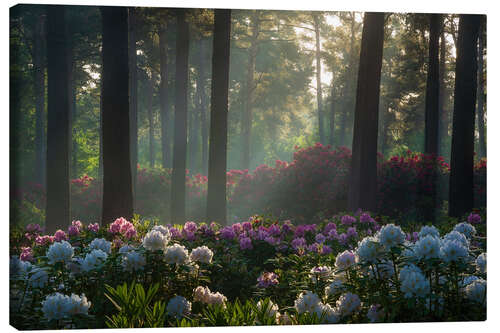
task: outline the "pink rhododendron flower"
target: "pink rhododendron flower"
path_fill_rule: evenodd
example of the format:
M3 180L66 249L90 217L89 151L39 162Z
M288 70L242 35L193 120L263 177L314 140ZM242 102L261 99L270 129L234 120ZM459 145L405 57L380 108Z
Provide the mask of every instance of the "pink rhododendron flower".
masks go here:
M63 240L67 240L67 236L65 232L59 229L55 232L54 237L55 241L59 242Z
M68 235L71 236L75 236L79 235L80 232L78 227L73 225L72 225L68 227Z
M99 229L99 224L97 223L93 223L95 224L89 224L88 226L88 230L94 232L96 232L97 233Z
M239 241L240 245L240 249L243 250L249 250L253 249L253 247L251 239L248 237L242 237Z
M20 256L20 260L23 261L33 261L33 253L31 248L29 247L23 247Z

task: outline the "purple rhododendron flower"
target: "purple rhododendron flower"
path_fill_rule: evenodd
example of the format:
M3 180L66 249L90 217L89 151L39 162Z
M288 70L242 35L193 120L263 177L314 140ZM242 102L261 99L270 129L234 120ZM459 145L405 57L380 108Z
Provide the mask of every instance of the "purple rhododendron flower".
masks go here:
M318 253L320 248L320 244L316 243L312 243L314 244L309 245L307 248L309 252L311 252Z
M258 283L258 287L263 288L267 288L267 287L275 285L279 283L277 274L276 274L273 272L265 272L257 279Z
M241 224L242 223L236 223L232 225L233 230L236 234L240 234L243 230L243 228Z
M328 235L331 230L336 230L337 228L336 224L331 222L327 224L324 229L323 232L326 235Z
M195 239L195 233L190 231L183 230L182 234L183 234L186 240L190 241L194 241Z
M327 239L328 238L330 240L334 239L338 239L338 237L339 237L336 229L333 229L329 231Z
M343 215L341 219L341 223L345 225L351 225L356 222L356 218L349 215Z
M242 225L243 230L247 231L252 230L252 226L251 222L246 221L248 222L243 222Z
M99 224L97 223L93 223L95 224L89 224L87 228L88 228L89 231L95 232L97 233L99 229Z
M44 235L46 236L37 236L35 239L35 243L38 245L45 245L50 244L54 242L55 238L54 236Z
M275 246L280 243L280 242L279 238L271 237L273 236L269 236L264 239L264 241L265 241L271 245Z
M68 235L71 236L75 236L79 235L80 232L78 227L77 227L73 225L72 225L68 227Z
M479 224L481 221L481 216L478 214L472 213L468 216L467 221L471 224Z
M354 238L356 238L358 235L357 231L355 227L349 227L347 230L347 237Z
M339 235L338 239L341 244L344 245L347 243L348 237L346 233L343 233Z
M272 224L268 229L268 233L273 236L279 236L281 232L278 224Z
M360 222L363 223L368 223L372 221L372 220L371 216L367 213L362 213L360 216Z
M306 241L303 237L299 237L292 240L291 245L294 250L296 250L300 248L305 248L307 245Z
M321 244L325 242L326 238L323 234L319 233L315 236L315 238L316 242Z
M332 248L327 245L323 244L321 248L321 253L322 255L326 255L332 253Z
M227 226L223 228L222 228L220 232L220 237L224 239L234 239L236 236L235 232L233 231L232 227L228 226Z
M23 247L20 256L20 260L23 261L33 261L33 253L31 248L29 247Z
M172 238L177 239L179 239L183 236L182 235L179 229L178 229L174 227L170 227L169 230L170 233Z
M42 230L41 226L39 224L35 224L31 223L26 226L26 231L30 232L31 233L40 233Z
M239 241L240 245L240 249L243 250L249 249L249 250L253 249L253 247L251 239L248 237L242 237Z
M59 229L55 232L54 237L55 241L59 242L63 240L67 240L67 236L65 232Z
M184 230L186 230L188 232L192 233L196 232L197 228L197 227L196 223L189 221L187 222L186 222L184 226Z

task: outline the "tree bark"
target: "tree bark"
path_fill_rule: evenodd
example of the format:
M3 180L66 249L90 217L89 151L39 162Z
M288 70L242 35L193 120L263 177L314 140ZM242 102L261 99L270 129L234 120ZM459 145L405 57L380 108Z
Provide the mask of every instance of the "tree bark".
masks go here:
M332 86L331 90L330 107L330 121L329 126L330 132L329 143L333 148L335 143L335 138L334 134L335 130L335 91L333 77L332 78Z
M69 83L68 45L66 15L64 6L47 6L47 33L48 85L48 110L47 133L47 200L45 230L49 234L60 228L64 228L70 221L70 194L69 171L70 137L70 108Z
M35 178L37 183L41 184L44 189L46 185L46 140L45 125L46 121L45 104L45 45L46 41L45 26L45 15L40 15L38 18L36 28L33 49L34 58L33 60L34 80L36 124L35 143Z
M431 192L423 195L428 196L433 208L423 210L424 217L426 221L435 221L436 214L435 209L437 202L437 176L435 168L437 154L439 149L439 139L438 135L439 131L439 52L439 37L442 24L442 16L439 14L430 14L429 18L430 22L428 67L427 74L425 109L425 141L424 150L425 154L432 156L433 169L431 171L430 180L433 184ZM425 200L427 198L420 198Z
M186 174L187 136L187 100L188 78L189 29L188 24L185 19L186 14L184 9L178 9L176 13L177 19L176 59L175 88L175 112L174 145L173 166L171 196L171 205L172 223L181 224L185 224L186 188L185 180Z
M358 77L355 113L351 175L348 203L349 209L354 211L359 208L372 211L376 209L377 177L377 145L378 115L380 88L380 81L383 51L384 31L384 13L365 13L364 17Z
M323 120L322 92L321 81L321 64L320 29L320 22L318 14L313 14L314 27L315 35L315 48L316 70L316 81L317 87L316 91L317 103L318 125L319 131L319 139L320 143L325 143L325 138Z
M231 10L215 9L215 17L214 36L212 62L212 81L210 131L209 161L208 176L207 211L207 222L216 221L224 225L227 223L226 208L226 179L227 157L227 138L228 124L227 124L230 52Z
M253 117L252 113L253 104L254 80L255 66L258 49L258 37L260 28L259 13L255 10L251 17L252 34L250 41L250 47L248 51L247 73L246 90L246 96L245 107L241 124L242 126L241 134L242 140L242 154L241 169L250 169L251 134Z
M438 141L440 142L438 155L443 155L445 148L443 139L448 135L449 121L449 117L448 113L445 108L446 90L445 82L446 72L446 39L444 33L444 27L442 28L440 39L440 44L439 67L439 107L440 121L438 134L439 138Z
M168 22L166 28L161 28L159 33L160 63L160 74L161 78L160 85L160 105L161 127L161 134L162 166L165 170L169 167L170 159L170 149L168 137L169 130L168 129L170 115L168 105L168 78L169 74L168 57L168 40L167 36L168 26Z
M485 123L484 114L484 98L485 100L484 91L484 37L486 25L486 17L482 15L481 19L481 23L479 35L478 66L478 88L477 105L478 109L477 118L479 138L479 157L481 158L486 157L487 152L486 149Z
M206 65L205 56L201 56L200 63L200 83L201 87L200 92L200 113L199 113L201 125L201 151L202 155L201 160L201 172L205 175L208 169L208 133L207 110L208 106L207 95L205 90L206 78ZM207 51L207 39L203 39L200 44L200 54L204 55Z
M149 162L150 168L154 168L155 162L155 158L154 135L154 122L153 105L154 85L153 78L150 78L148 84L148 112L149 134Z
M474 201L473 184L474 142L474 127L477 86L477 44L480 21L480 15L460 15L457 47L457 51L454 98L453 123L449 196L449 216L460 217L472 210Z
M437 154L439 144L438 140L439 118L439 37L442 24L442 16L439 14L430 14L429 52L427 78L425 106L425 146L424 150L426 154Z
M129 89L130 129L130 161L132 177L133 194L135 198L138 157L138 99L137 59L136 40L137 18L136 9L132 7L128 9L128 18L129 22L128 27L128 43L129 47L128 51L129 63L129 68L130 74L128 78L129 82Z
M115 219L121 217L131 219L133 215L132 170L130 159L130 125L129 102L129 63L127 7L101 7L102 21L102 55L103 59L102 98L102 125L103 147L103 197L102 224L110 223Z

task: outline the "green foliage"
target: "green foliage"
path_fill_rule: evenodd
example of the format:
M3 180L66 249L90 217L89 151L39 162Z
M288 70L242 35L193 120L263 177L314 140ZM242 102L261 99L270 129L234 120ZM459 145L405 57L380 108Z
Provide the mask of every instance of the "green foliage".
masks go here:
M165 309L166 305L163 301L157 301L152 303L157 294L159 288L158 284L151 285L146 292L141 284L136 284L134 281L128 288L126 283L115 288L105 284L107 292L105 295L115 307L118 313L107 317L106 325L110 328L131 328L154 327L163 327L166 319Z

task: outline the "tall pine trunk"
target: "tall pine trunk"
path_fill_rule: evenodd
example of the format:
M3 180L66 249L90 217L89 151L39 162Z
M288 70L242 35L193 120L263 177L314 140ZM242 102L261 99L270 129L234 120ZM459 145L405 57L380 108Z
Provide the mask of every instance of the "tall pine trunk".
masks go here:
M168 129L170 115L168 105L168 78L169 74L168 57L168 40L167 36L168 26L168 22L166 27L160 29L159 34L160 64L160 74L161 78L159 96L160 94L160 107L161 129L161 140L162 162L162 167L166 169L169 167L170 158L170 149L168 137L169 130Z
M455 81L452 141L451 154L449 198L449 216L460 217L472 210L474 201L473 184L474 142L474 127L477 86L477 45L480 20L480 15L460 15L458 36Z
M439 93L439 41L440 31L442 27L442 16L439 14L430 14L429 18L430 22L428 67L427 74L425 105L425 136L424 153L431 156L431 162L433 166L431 170L430 181L433 185L430 193L420 193L421 199L425 201L429 200L430 206L426 204L423 213L426 221L434 221L436 213L435 209L437 205L437 188L436 159L439 148Z
M349 209L353 211L359 208L372 211L376 209L377 177L377 147L378 115L380 88L380 81L383 51L384 33L384 13L365 13L364 15L357 88L354 126L352 159L348 203Z
M200 54L202 54L200 61L200 83L201 87L200 92L200 109L199 111L201 131L201 173L206 174L208 167L208 131L207 112L208 104L206 90L205 92L206 74L207 69L206 67L205 54L207 51L207 47L208 39L202 39L200 46Z
M45 40L46 36L45 31L45 15L39 15L37 22L33 47L33 53L34 57L33 61L35 102L36 115L35 150L35 180L45 188L46 182L46 140L45 125L46 121L45 104Z
M177 19L176 60L175 87L175 112L174 145L173 166L171 196L171 205L172 223L181 224L185 224L186 204L186 186L185 182L186 172L187 142L187 100L188 78L189 29L188 24L186 21L186 14L185 9L178 9L176 13Z
M47 135L47 194L45 231L52 234L56 229L66 227L70 221L70 184L69 179L70 167L69 163L70 151L70 116L69 75L67 25L66 20L66 11L64 6L53 6L47 6L47 32L48 108Z
M154 120L153 105L154 87L154 83L153 78L150 78L148 84L148 106L147 104L148 112L149 134L149 162L150 168L154 168L155 162L155 158L154 135Z
M246 100L244 106L244 111L241 124L242 126L241 132L242 146L242 150L241 169L249 169L250 165L251 139L253 116L253 95L255 87L254 77L256 58L258 50L258 37L260 28L259 13L255 10L251 17L252 34L250 38L250 47L248 51L246 90Z
M138 147L138 97L137 57L136 42L137 38L136 34L137 26L136 9L132 7L128 9L128 46L129 70L130 74L128 78L129 82L129 94L130 98L129 101L130 117L130 161L132 176L133 195L135 197L137 181Z
M484 107L484 77L485 79L484 70L484 40L486 24L486 20L485 16L481 16L481 23L479 35L478 64L478 85L477 108L478 106L477 118L479 138L479 157L486 157L486 141L485 130Z
M352 17L350 28L351 33L350 38L349 63L348 68L349 78L346 83L344 90L344 100L346 101L343 106L343 109L341 113L340 126L339 145L344 146L347 144L346 139L347 124L349 115L353 111L354 105L354 94L352 94L352 88L354 79L354 63L356 55L354 54L355 34L355 13L351 11L351 19Z
M129 102L129 64L127 7L101 7L102 21L102 56L103 60L102 95L102 126L103 148L103 196L102 219L103 224L109 223L120 217L131 219L133 215L132 175L130 159L130 125Z
M209 160L208 177L207 212L207 222L216 221L224 225L227 223L226 210L226 179L227 157L227 140L228 124L227 124L230 52L231 10L225 9L215 9L215 19L212 64L212 81L211 104Z
M443 139L448 136L449 120L449 116L447 110L445 109L446 91L445 79L446 75L446 39L444 33L444 27L442 28L440 39L439 69L439 107L440 121L438 134L439 148L438 154L443 155L446 150L445 142Z
M314 27L315 35L315 49L316 71L316 78L317 90L316 88L317 106L318 124L319 132L319 141L324 144L325 142L323 111L322 98L321 75L321 64L320 29L320 22L318 14L313 14Z
M334 134L335 130L335 90L333 76L332 79L332 84L330 100L330 117L329 128L330 132L329 143L333 148L335 143L335 138Z

